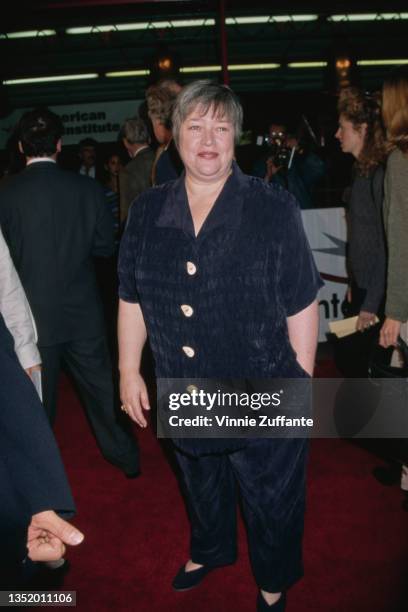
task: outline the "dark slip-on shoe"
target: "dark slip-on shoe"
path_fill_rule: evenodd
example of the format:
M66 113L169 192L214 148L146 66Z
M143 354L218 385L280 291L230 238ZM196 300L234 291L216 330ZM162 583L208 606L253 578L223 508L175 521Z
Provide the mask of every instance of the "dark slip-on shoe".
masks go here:
M195 570L189 571L187 572L185 569L185 564L179 570L172 582L173 589L177 591L185 591L193 588L199 585L202 581L207 575L209 573L216 568L209 566L204 566Z

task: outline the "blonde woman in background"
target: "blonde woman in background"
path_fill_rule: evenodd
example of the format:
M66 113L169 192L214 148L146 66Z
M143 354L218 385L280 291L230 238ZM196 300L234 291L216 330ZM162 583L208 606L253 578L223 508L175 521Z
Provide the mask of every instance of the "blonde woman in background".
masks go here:
M408 177L408 67L404 66L395 69L385 81L383 87L383 117L387 132L389 154L385 178L384 218L388 249L387 293L385 310L386 318L380 334L380 344L384 347L396 346L399 335L403 340L408 341ZM403 464L401 484L403 490L408 491L408 467ZM408 496L404 503L404 508L408 511Z

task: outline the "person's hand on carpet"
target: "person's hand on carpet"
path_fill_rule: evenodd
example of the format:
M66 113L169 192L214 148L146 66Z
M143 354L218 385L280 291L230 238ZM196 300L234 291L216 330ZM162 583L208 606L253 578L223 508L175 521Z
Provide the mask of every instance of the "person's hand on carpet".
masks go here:
M28 557L33 561L55 561L62 558L65 552L65 545L69 545L74 546L79 544L84 540L84 535L75 527L60 517L53 510L48 510L33 515L28 529L27 540Z

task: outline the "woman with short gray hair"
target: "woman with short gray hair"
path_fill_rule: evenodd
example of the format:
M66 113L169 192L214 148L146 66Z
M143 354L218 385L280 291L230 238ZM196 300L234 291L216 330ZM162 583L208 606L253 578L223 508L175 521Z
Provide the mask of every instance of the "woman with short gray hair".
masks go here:
M207 80L198 80L186 87L179 93L177 101L173 111L172 118L173 137L177 145L179 141L179 135L182 124L195 108L199 107L205 115L210 108L217 116L219 108L232 125L234 136L235 144L238 144L242 132L243 112L242 107L238 99L228 87L221 87L217 84Z
M234 161L234 146L241 132L242 110L236 95L226 86L200 80L187 86L178 97L173 115L174 136L186 171L180 178L144 193L133 207L122 242L119 265L120 286L119 335L122 409L141 427L147 427L144 411L149 409L146 387L140 373L140 355L148 334L158 378L241 379L309 378L313 371L318 325L316 294L321 284L303 229L299 208L294 198L285 191L243 174ZM252 571L259 589L257 610L284 611L287 590L302 576L302 544L307 443L303 438L235 439L183 439L173 440L187 498L192 528L190 559L182 565L173 582L173 589L181 591L196 587L210 571L236 561L236 484L239 490L247 526Z

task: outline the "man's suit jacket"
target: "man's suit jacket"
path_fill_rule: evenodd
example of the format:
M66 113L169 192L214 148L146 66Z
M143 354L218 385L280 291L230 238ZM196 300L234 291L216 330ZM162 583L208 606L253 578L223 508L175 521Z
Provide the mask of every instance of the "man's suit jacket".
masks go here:
M115 250L112 218L106 206L103 190L96 181L61 169L51 161L41 161L29 165L20 173L14 176L0 188L0 223L16 268L30 304L37 325L39 346L48 346L68 341L96 337L104 333L103 313L94 271L92 256L110 256Z
M126 219L130 205L141 193L149 188L152 184L152 168L155 155L153 151L149 146L139 152L125 167L121 172L119 176L120 184L120 208L121 222Z
M32 515L45 510L53 509L67 518L74 513L75 507L57 446L43 408L31 381L20 365L14 352L12 336L8 331L0 314L0 496L0 588L6 574L12 575L26 554L27 529Z

